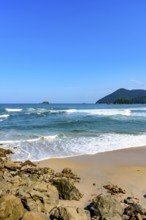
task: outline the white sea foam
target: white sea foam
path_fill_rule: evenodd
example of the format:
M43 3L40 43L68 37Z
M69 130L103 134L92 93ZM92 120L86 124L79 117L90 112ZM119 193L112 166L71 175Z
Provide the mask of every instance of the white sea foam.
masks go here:
M131 114L131 110L129 109L70 109L66 110L50 110L51 113L63 113L78 114L76 113L83 114L93 115L106 116L121 115L130 116Z
M6 119L11 115L7 114L2 114L4 115L0 115L0 119L2 120Z
M142 146L146 145L146 134L137 135L125 134L106 133L92 137L83 137L61 136L57 135L41 137L37 139L21 141L10 141L2 142L4 147L11 149L14 153L13 158L19 160L24 160L29 159L34 161L36 160L40 160L48 158L54 158L74 156L88 154L93 154L101 152L110 151L132 147Z
M65 111L67 113L75 113L79 111L75 109L70 109Z
M25 114L35 114L40 115L46 113L48 113L52 111L52 109L42 108L27 108Z
M65 113L70 114L82 114L102 116L112 116L117 115L130 116L134 114L134 116L140 116L140 112L141 112L141 116L144 117L146 112L142 112L142 111L146 111L146 108L130 108L112 109L61 109L55 109L37 108L28 108L26 112L26 114L36 114L40 115L45 113L60 114L60 113L65 114Z
M65 110L66 113L76 113L93 115L106 116L120 115L124 115L127 116L131 115L131 110L129 109L82 109L78 110L76 109L68 109L70 110Z
M24 109L16 109L6 108L5 110L8 112L19 112L23 110Z
M128 109L98 109L94 110L84 110L82 111L88 114L99 115L108 116L119 115L123 115L127 116L131 115L131 111Z
M41 141L46 140L52 140L58 137L58 135L50 135L46 136L41 136L37 138L27 139L13 140L0 141L0 144L6 145L7 144L12 144L25 143Z
M144 107L140 107L138 108L129 108L130 110L135 111L146 111L146 108Z

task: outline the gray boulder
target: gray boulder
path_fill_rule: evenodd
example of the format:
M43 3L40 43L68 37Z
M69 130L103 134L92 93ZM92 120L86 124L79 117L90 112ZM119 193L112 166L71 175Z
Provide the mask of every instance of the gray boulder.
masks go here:
M82 195L79 191L75 186L73 182L74 181L72 181L65 177L57 177L59 178L54 178L52 181L52 183L57 189L59 193L59 197L60 199L69 200L81 200L79 199L83 196Z
M119 201L114 198L110 195L99 195L94 199L92 209L96 216L101 217L103 219L107 219L118 220L123 219L120 217L122 217L124 210L122 206Z

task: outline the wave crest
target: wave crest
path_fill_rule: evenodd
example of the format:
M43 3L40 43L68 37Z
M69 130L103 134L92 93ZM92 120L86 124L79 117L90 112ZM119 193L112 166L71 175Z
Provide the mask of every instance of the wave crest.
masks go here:
M24 109L16 109L6 108L5 111L10 112L19 112L23 110Z
M2 114L4 115L0 115L0 119L5 119L9 117L11 115L7 114Z

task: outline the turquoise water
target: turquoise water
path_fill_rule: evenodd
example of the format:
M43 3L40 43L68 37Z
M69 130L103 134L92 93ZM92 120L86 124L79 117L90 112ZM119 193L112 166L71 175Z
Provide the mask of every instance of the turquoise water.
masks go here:
M51 104L47 105L29 104L0 104L0 144L5 148L11 149L14 153L13 158L17 160L24 160L28 159L33 160L41 160L47 158L53 158L64 157L87 154L94 154L100 152L139 146L146 145L146 105L111 105L79 104Z

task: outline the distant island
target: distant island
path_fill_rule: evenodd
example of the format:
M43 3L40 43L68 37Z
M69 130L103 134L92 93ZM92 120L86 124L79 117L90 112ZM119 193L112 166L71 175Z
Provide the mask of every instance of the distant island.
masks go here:
M40 104L49 104L49 102L48 101L44 101Z
M97 101L96 104L146 104L146 90L140 90L142 89L134 90L129 90L122 88L121 88L110 94Z

